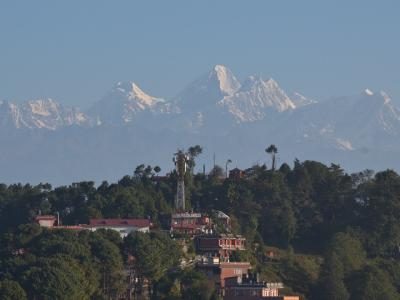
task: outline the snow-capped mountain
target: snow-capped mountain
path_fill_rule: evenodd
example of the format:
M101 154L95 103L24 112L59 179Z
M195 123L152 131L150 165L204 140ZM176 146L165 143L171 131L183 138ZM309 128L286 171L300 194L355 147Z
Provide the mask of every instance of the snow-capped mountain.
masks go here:
M367 168L374 169L393 168L400 171L398 156L400 152L400 111L385 92L374 93L370 88L358 94L322 101L312 100L297 92L285 92L275 80L251 76L241 83L229 69L221 65L215 65L211 70L188 85L175 97L169 100L149 95L133 82L119 82L85 113L76 108L65 107L51 99L28 101L20 104L0 100L0 137L3 142L0 148L0 178L7 182L19 181L69 183L74 180L92 179L97 181L105 179L113 180L132 171L135 166L142 163L161 165L164 170L171 170L170 156L178 147L185 148L197 144L204 146L203 161L198 163L209 166L214 153L225 163L228 157L240 167L246 167L254 163L264 163L266 159L264 150L270 143L278 146L278 162L292 162L294 158L319 160L326 163L340 163L346 170L357 171Z
M297 92L293 92L290 97L291 100L297 108L317 103L317 101L308 98L301 94Z
M114 125L119 125L129 123L135 120L138 115L142 113L148 113L156 115L168 114L176 111L171 104L166 102L164 99L155 97L149 95L139 88L137 84L133 82L119 82L96 103L93 106L88 112L88 113L95 122L95 125L107 124Z
M280 113L284 111L296 109L295 105L287 95L286 92L281 89L276 81L272 79L264 80L262 78L251 76L241 84L232 72L227 67L220 65L216 65L209 72L190 84L174 99L174 103L179 106L183 115L179 117L185 121L180 123L182 127L187 127L192 129L199 130L203 127L213 127L220 132L226 132L226 128L236 124L260 120L264 118L269 114Z
M299 143L316 142L342 150L371 149L377 147L381 147L387 149L400 146L400 111L392 102L389 96L385 92L375 93L368 89L359 95L337 98L317 103L314 103L304 107L291 115L289 120L285 119L280 126L282 131L287 132L292 131L292 137L287 139L295 140Z
M287 95L278 85L276 81L272 78L266 81L259 77L250 76L238 91L231 95L226 96L216 104L223 109L227 109L232 116L233 116L237 123L255 121L263 119L269 112L282 112L288 110L292 110L296 108L295 104L291 100Z
M183 112L194 112L201 111L209 107L214 107L217 102L225 97L233 94L240 89L240 83L231 71L227 67L220 65L216 65L211 71L191 83L179 93L177 97L172 101L181 108Z
M226 133L226 128L236 123L249 122L263 119L267 114L278 113L289 110L294 110L296 106L274 79L265 80L251 75L242 85L232 72L226 66L216 65L210 71L188 85L171 101L151 96L143 91L133 82L119 82L86 113L91 117L92 125L112 125L119 126L140 120L140 125L145 127L148 122L154 128L154 122L162 121L160 125L166 126L171 129L180 130L198 131L204 127L217 127Z
M59 128L74 125L82 125L87 124L88 120L86 115L76 108L66 107L62 106L61 104L49 98L47 99L31 100L20 104L4 101L0 101L0 123L2 127L11 128L45 129L50 130L55 130Z

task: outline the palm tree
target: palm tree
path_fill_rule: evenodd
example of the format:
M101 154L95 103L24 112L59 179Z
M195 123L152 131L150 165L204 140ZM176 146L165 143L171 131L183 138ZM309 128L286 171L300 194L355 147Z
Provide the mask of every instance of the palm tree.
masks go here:
M272 144L266 149L265 150L266 152L271 155L272 159L272 169L274 172L275 168L276 154L277 152L278 154L278 150L277 147L273 144Z

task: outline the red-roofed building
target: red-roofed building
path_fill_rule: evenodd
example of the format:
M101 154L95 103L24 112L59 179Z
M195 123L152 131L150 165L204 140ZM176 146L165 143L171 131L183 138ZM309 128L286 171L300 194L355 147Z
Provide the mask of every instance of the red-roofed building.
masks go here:
M90 225L81 225L86 229L93 231L100 229L109 229L114 230L120 233L121 237L126 237L129 233L137 231L144 232L149 232L150 228L153 224L147 219L90 219Z
M171 219L171 232L178 234L191 235L198 234L203 232L211 225L211 221L209 217L205 216L200 213L188 212L184 212L182 213L178 213L172 214Z

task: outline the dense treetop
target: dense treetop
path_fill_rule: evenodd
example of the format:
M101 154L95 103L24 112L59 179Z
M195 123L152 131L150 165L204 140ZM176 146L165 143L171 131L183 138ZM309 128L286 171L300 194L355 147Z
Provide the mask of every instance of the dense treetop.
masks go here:
M218 166L208 175L188 171L186 178L188 207L211 213L214 208L223 211L231 217L234 231L247 237L247 251L234 259L250 260L266 280L283 280L289 291L303 295L305 299L398 299L400 290L400 265L398 261L400 242L400 176L390 169L375 174L369 170L354 174L347 174L337 164L328 166L314 161L295 161L293 168L286 164L269 169L264 165L251 167L245 171L245 177L237 180L224 178L224 170ZM135 256L137 269L141 276L150 280L154 294L161 298L175 295L175 299L184 299L193 291L209 290L204 299L215 297L211 289L205 289L208 281L191 269L185 277L177 267L182 256L177 244L166 235L159 233L130 235L124 240L112 232L89 232L49 231L32 224L33 217L38 214L58 214L65 225L84 224L91 218L151 218L158 228L167 228L168 216L172 212L176 187L176 175L173 171L169 177L159 177L160 168L142 165L136 168L131 176L126 176L116 183L104 182L97 186L89 181L53 188L49 184L31 185L0 185L0 271L0 290L5 299L97 299L124 289L123 270L129 254ZM269 248L279 253L279 262L271 262L266 254ZM193 149L191 169L200 149ZM19 249L24 249L24 253L16 254ZM108 284L104 286L106 275Z

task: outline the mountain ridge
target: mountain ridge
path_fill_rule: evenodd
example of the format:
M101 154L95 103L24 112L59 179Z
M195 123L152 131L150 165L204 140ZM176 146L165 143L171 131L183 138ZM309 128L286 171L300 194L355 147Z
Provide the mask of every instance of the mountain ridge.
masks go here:
M87 110L65 106L50 98L31 100L19 104L0 100L0 136L4 142L0 150L0 177L9 182L27 180L32 182L45 181L60 183L91 177L98 180L119 178L135 166L144 162L158 164L163 168L170 168L170 155L179 147L184 148L196 144L204 146L204 158L199 164L211 165L213 153L223 153L239 166L267 161L264 150L267 145L276 144L279 149L278 159L289 162L295 159L315 159L328 163L333 162L343 164L347 171L362 168L400 168L397 158L400 147L400 110L385 92L374 92L369 89L352 96L345 96L323 101L310 99L297 92L286 92L275 80L252 76L240 82L228 68L218 65L190 83L170 99L154 96L140 88L134 81L118 82Z

